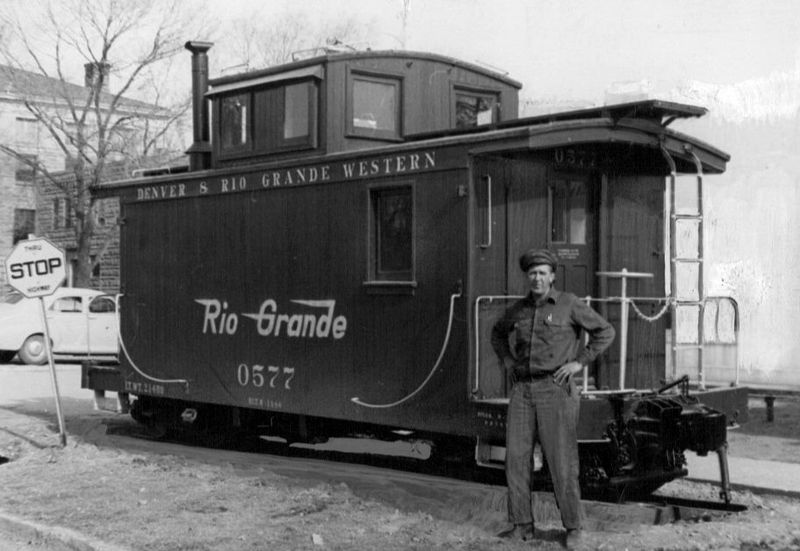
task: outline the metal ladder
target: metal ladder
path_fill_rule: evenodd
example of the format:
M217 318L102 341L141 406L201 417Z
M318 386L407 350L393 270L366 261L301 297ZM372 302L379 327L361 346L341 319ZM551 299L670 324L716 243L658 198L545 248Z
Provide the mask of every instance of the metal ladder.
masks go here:
M672 365L672 379L676 378L678 371L678 350L697 349L698 385L702 391L706 388L704 365L704 319L705 315L704 270L703 191L703 173L701 161L690 148L686 146L685 153L690 155L695 165L696 172L693 176L696 180L696 213L678 213L676 202L677 171L674 160L662 143L661 149L670 169L669 183L670 253L670 289L672 321L671 325L672 347L671 361ZM678 312L688 308L697 308L697 341L693 343L678 343ZM693 223L696 228L696 256L678 256L678 234L679 226L682 221ZM685 298L679 287L679 266L696 265L696 298Z

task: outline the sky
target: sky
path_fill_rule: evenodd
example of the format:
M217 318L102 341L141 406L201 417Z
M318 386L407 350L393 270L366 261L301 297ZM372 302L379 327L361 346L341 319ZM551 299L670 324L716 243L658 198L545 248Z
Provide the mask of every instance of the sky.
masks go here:
M648 81L658 90L690 80L727 85L776 74L800 71L800 0L408 0L405 33L403 27L403 0L306 0L302 2L241 0L208 0L213 16L223 21L249 14L264 17L287 10L304 10L310 18L321 19L355 15L372 29L372 49L402 47L452 56L466 61L485 63L524 83L523 96L530 98L565 98L598 100L613 83Z

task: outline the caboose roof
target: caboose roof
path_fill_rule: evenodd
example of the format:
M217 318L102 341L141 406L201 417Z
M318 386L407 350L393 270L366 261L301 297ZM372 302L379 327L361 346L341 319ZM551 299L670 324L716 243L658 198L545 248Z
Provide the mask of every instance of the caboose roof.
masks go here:
M477 64L468 63L451 57L425 52L421 52L393 50L381 50L373 51L362 51L327 53L327 54L254 71L210 79L208 95L269 82L294 78L309 71L317 71L324 65L333 62L356 60L367 60L373 58L396 58L410 61L417 60L433 61L462 68L495 79L518 89L522 89L522 84L502 73Z
M665 128L676 119L690 118L703 116L708 112L706 108L687 104L652 99L559 112L509 120L498 123L492 127L499 129L578 120L606 119L615 122L625 119L634 119L652 122ZM424 139L442 136L485 131L486 126L473 128L422 133L406 136L407 140Z
M705 142L665 127L675 118L699 116L706 112L704 108L688 105L652 100L514 120L491 127L484 126L474 129L433 133L407 138L404 143L298 159L287 159L238 167L185 173L180 179L208 178L212 175L278 170L300 164L310 165L322 162L339 162L352 158L374 158L387 155L398 155L423 148L464 147L464 162L473 155L542 150L586 144L626 144L647 149L660 149L670 155L677 165L677 172L691 174L696 171L692 155L696 155L701 164L703 173L716 174L723 173L730 158L728 154ZM120 195L120 190L145 184L151 185L176 181L174 173L161 176L107 183L95 190L101 197Z

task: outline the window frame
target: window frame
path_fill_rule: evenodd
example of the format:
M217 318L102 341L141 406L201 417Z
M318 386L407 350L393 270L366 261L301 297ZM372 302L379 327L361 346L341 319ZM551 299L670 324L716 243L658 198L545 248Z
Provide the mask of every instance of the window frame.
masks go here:
M404 75L398 74L366 71L349 67L347 75L347 91L345 115L345 133L347 137L396 142L402 142L404 134L403 130L404 96ZM355 99L354 92L356 81L365 81L380 84L387 84L393 86L395 90L395 99L396 107L394 115L395 119L395 130L368 129L355 126L354 121L355 107L354 103Z
M586 181L578 177L563 176L552 180L548 186L548 244L567 246L572 245L583 246L587 245L587 229L591 218L587 204L590 187ZM581 184L586 195L582 208L585 216L583 220L583 240L576 242L573 235L575 227L573 222L578 219L573 218L574 199L579 196L572 193L573 184ZM559 210L563 215L562 221L563 225L561 229L564 234L564 240L556 240L555 232L557 187L564 186L566 190L565 200L565 208Z
M36 233L36 210L32 209L14 208L14 214L12 234L12 244L15 245L19 242L27 239L29 234ZM31 226L23 226L21 225L23 213L26 218L25 222L31 221ZM29 231L19 233L19 229L24 229L25 227L29 227Z
M38 171L36 166L31 166L20 158L16 158L15 177L15 183L22 185L32 184L36 181ZM21 154L20 156L29 159L38 165L39 156L36 154Z
M365 286L383 293L402 292L412 292L417 285L416 281L417 215L416 187L413 180L402 179L394 181L368 185L366 191L367 235L366 243L367 251L366 257L367 261ZM411 220L409 269L400 271L379 272L380 253L379 228L378 224L379 202L381 195L401 190L406 191L410 200L410 206Z
M214 130L215 149L221 161L255 155L264 155L317 149L319 145L319 134L321 79L313 74L299 79L277 81L255 87L240 89L214 97L212 111L213 115L212 122ZM247 143L234 147L222 147L222 105L227 98L238 97L246 97L249 111L246 123ZM286 94L290 86L306 84L309 91L306 105L308 113L308 131L306 135L290 138L284 138L286 119Z
M281 81L279 87L282 91L282 103L278 113L276 144L273 148L267 143L264 148L264 153L270 153L276 151L294 151L306 149L315 149L318 145L318 139L319 103L320 87L318 79L309 77L304 79L295 81ZM305 84L310 90L307 100L308 118L307 135L291 138L285 138L286 112L286 104L287 91L290 86L300 85Z
M117 308L116 302L112 296L108 295L97 295L90 300L88 306L88 314L116 314ZM102 310L98 311L93 309L95 305L101 303L110 303L114 307L110 310Z
M488 97L490 96L494 98L494 106L492 109L492 121L487 124L477 124L473 127L461 127L464 128L474 128L487 127L501 122L501 108L502 90L495 88L484 88L480 87L466 86L459 84L453 84L451 87L451 127L454 129L458 128L458 105L457 101L459 95L471 95L475 97Z
M72 203L70 197L55 197L53 200L53 230L64 230L73 228L72 209Z
M254 106L254 95L252 90L237 90L215 98L213 109L217 123L214 127L214 136L217 150L221 158L231 157L243 154L248 154L252 152L254 144L253 128ZM221 114L225 100L236 97L241 97L246 99L246 106L247 110L246 114L245 127L246 139L242 144L226 147L223 142L223 130L222 123L224 119Z
M61 297L56 298L50 306L49 310L56 313L63 314L80 314L84 312L84 302L82 296L72 295L66 295ZM60 308L59 305L68 303L71 301L73 308L66 310ZM78 308L74 309L76 305Z

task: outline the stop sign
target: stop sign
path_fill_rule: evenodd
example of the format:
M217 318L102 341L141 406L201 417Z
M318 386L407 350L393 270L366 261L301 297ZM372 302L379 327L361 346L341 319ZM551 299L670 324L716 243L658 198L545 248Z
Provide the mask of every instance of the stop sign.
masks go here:
M65 255L63 251L48 240L43 238L37 238L19 242L5 260L5 264L8 284L28 298L40 297L51 295L62 283L66 277Z

